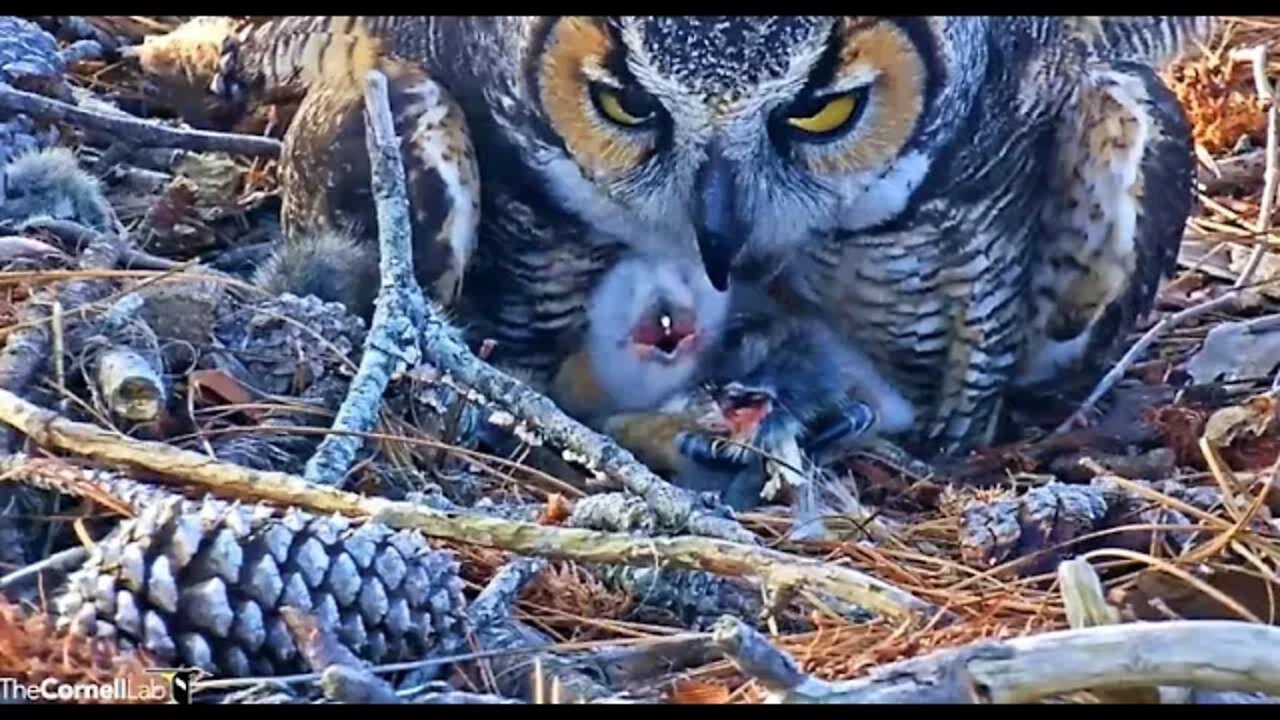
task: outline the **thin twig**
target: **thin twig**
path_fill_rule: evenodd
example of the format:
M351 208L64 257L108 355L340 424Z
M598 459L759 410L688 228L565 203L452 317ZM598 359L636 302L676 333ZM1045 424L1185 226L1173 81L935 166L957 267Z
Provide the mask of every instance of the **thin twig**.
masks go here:
M1133 345L1098 383L1078 409L1054 430L1053 434L1061 434L1071 430L1084 421L1100 400L1125 376L1129 369L1161 335L1177 326L1201 316L1225 307L1235 302L1238 296L1248 288L1236 287L1215 298L1205 301L1164 318L1149 330Z
M83 108L36 94L19 90L0 81L0 109L25 113L42 120L53 122L63 122L109 134L116 139L125 139L142 146L179 148L199 152L222 152L250 156L279 157L283 145L275 139L249 135L198 130L174 128L122 115L111 115Z
M64 572L80 565L88 557L89 549L83 546L77 546L48 556L44 559L19 569L0 578L0 592L9 591L20 585L24 585L45 571Z
M51 304L51 324L50 328L51 338L51 352L53 364L55 386L61 391L65 391L66 386L65 359L66 355L65 338L66 325L63 306L60 300L55 298ZM67 406L64 402L59 405L65 413Z
M1256 91L1260 100L1268 106L1265 154L1264 187L1261 198L1259 213L1256 224L1256 231L1260 239L1254 247L1246 264L1234 286L1238 288L1248 285L1269 248L1266 238L1270 230L1280 173L1277 168L1277 148L1280 135L1280 109L1275 100L1275 92L1266 74L1267 54L1266 45L1259 45L1251 49L1250 54Z
M492 658L532 654L545 651L544 647L524 647L432 657L418 660L374 665L365 669L372 674L397 673ZM322 679L322 673L313 672L300 674L237 678L219 678L197 681L196 686L199 691L250 687L261 685L285 686L303 683L312 683ZM554 647L555 651L589 650L604 646L609 647L679 645L704 639L706 635L688 633L659 639L649 638L617 639L602 641L586 641L559 643Z
M34 230L47 232L56 236L65 243L70 243L73 247L64 248L72 254L78 253L103 234L98 231L73 221L56 219L45 217L36 217L14 225L14 229L21 232L26 232ZM183 263L165 258L159 257L133 247L131 243L126 242L122 248L120 266L130 269L168 271L185 267Z

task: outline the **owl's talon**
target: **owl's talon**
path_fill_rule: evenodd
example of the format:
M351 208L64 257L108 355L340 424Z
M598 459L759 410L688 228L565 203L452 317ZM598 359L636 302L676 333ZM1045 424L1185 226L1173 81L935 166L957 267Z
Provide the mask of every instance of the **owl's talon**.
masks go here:
M839 412L821 418L809 429L803 441L803 448L809 455L818 455L839 443L859 438L868 432L876 424L877 416L873 408L862 402L853 402Z
M238 77L240 43L237 37L231 35L224 39L221 47L217 69L210 83L209 90L218 97L232 104L238 104L246 99L248 92L245 82Z
M709 469L728 471L736 471L749 465L756 456L752 449L727 442L723 438L702 433L692 432L681 432L676 439L679 452L684 457Z

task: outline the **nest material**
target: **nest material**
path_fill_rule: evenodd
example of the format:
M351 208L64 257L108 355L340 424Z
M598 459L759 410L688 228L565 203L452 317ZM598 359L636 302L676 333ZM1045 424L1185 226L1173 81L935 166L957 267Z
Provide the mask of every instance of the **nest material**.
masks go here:
M861 623L861 615L832 613L792 626L795 613L782 614L778 642L798 656L806 669L830 679L857 676L890 661L952 646L1060 628L1065 621L1052 586L1032 576L1090 548L1125 548L1177 564L1228 533L1192 510L1220 521L1247 506L1255 490L1223 493L1207 479L1178 475L1188 467L1214 470L1223 487L1248 484L1247 472L1267 468L1275 457L1274 436L1241 439L1221 452L1239 479L1207 466L1199 445L1205 419L1177 438L1166 415L1193 412L1169 388L1194 335L1217 321L1208 317L1201 328L1188 328L1154 347L1156 358L1134 369L1150 389L1167 390L1150 433L1111 438L1105 467L1160 496L1140 504L1099 480L1092 487L1042 483L1048 476L1083 484L1099 476L1095 469L1080 469L1076 451L1052 451L1053 440L1025 446L1018 493L987 499L959 472L944 483L876 466L897 488L872 502L895 520L893 536L882 542L824 546L825 561L860 568L931 601L957 608L963 621L943 628ZM307 596L306 608L366 660L392 660L401 648L416 658L460 641L456 568L448 557L419 547L422 566L441 604L410 605L403 578L396 587L375 562L360 567L346 522L296 513L281 517L207 501L174 507L162 492L142 504L156 508L101 541L90 562L63 590L56 607L63 627L151 651L158 646L175 662L201 664L223 675L289 672L305 667L302 651L280 660L297 641L281 625L286 592ZM194 368L222 371L252 388L244 404L263 395L292 396L334 410L346 386L350 367L339 356L355 359L365 330L340 311L311 299L286 298L232 308L218 292L195 298L186 282L137 288L146 298L142 317L166 343L167 371L176 377ZM659 567L618 569L604 566L544 576L538 593L523 609L534 623L567 637L634 637L642 621L669 628L707 627L721 611L757 618L766 604L746 582ZM231 228L236 243L244 239L242 216L274 222L271 210L220 196L269 183L269 162L208 198L201 186L234 171L185 176L169 158L142 173L143 159L156 153L137 150L105 177L118 213L124 195L140 209L123 220L147 220L148 248L186 259L204 248L187 229L205 223ZM1265 107L1254 98L1248 63L1220 56L1175 67L1172 80L1195 125L1198 143L1214 155L1242 150L1265 139ZM251 411L211 421L193 418L200 426L250 423L254 432L227 436L210 433L213 455L250 466L297 471L314 439L288 430L317 421L304 413ZM406 477L416 473L406 417L414 417L414 431L442 412L420 396L445 389L435 382L408 382L387 395L385 407L405 441L389 440L378 447ZM1258 550L1275 548L1275 489L1270 506L1231 531L1236 543L1261 553L1269 570L1245 577L1257 602L1240 601L1261 618L1274 620L1274 555ZM452 483L446 512L468 511L528 520L539 510L520 482L506 481L499 497L492 483L471 482L463 498ZM678 679L673 698L696 702L756 700L759 690L722 665L699 663L695 688ZM1152 608L1150 619L1166 619L1170 610L1194 618L1180 594L1204 601L1203 591L1153 569L1136 583L1146 597L1126 604ZM1261 165L1224 195L1205 190L1226 209L1211 210L1218 234L1224 225L1252 235ZM357 599L342 606L333 567L356 562L351 585L381 587L388 608L374 622ZM20 115L0 119L0 165L8 148L43 147L57 137ZM1217 575L1203 581L1236 599L1246 591L1213 577L1242 577L1240 558L1229 549L1206 559ZM280 589L272 603L258 602L264 580L244 574L252 559L273 562ZM0 553L10 548L3 539L37 531L35 519L0 515ZM401 598L424 635L387 635ZM752 530L781 538L792 520L761 514L750 519ZM492 569L488 557L467 548L467 578L482 583ZM1127 453L1155 445L1178 456L1169 462L1141 464ZM261 615L261 641L240 633L247 601ZM1199 289L1184 277L1162 296L1163 310ZM122 69L90 78L81 63L81 84L99 89L121 80ZM153 178L157 187L127 189L111 173L127 169L131 179ZM370 542L417 568L388 536ZM1231 41L1244 48L1266 29L1256 23ZM1118 387L1111 399L1120 409L1138 406ZM1123 586L1130 564L1105 579L1109 587ZM242 569L220 576L214 566L228 565L238 552ZM267 537L285 536L283 555L273 555ZM983 471L1005 484L1007 463ZM357 618L364 631L363 644L347 626ZM1139 412L1120 425L1146 427ZM1280 23L1270 20L1270 36L1280 39ZM1051 426L1034 415L1027 428ZM1233 158L1218 157L1226 177ZM233 406L239 397L227 396L215 401ZM384 493L388 471L376 474ZM308 562L327 563L323 576ZM787 549L813 556L815 547ZM1258 457L1239 462L1247 448ZM1099 446L1097 433L1083 445ZM175 287L177 298L159 297ZM95 157L86 145L80 158Z

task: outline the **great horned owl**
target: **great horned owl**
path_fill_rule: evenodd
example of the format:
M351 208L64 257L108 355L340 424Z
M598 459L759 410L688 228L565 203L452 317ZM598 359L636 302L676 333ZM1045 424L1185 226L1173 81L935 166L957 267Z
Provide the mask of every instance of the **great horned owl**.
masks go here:
M362 66L350 57L397 58L421 72L405 90L426 84L453 98L465 119L445 134L470 140L481 182L478 239L467 235L466 199L475 186L465 155L449 195L435 170L420 178L413 201L430 236L439 239L441 223L453 223L455 243L418 241L456 256L476 242L460 312L476 333L498 340L495 361L551 373L564 335L580 330L590 288L621 247L701 259L713 285L764 283L792 313L816 315L869 354L915 405L917 437L928 452L955 452L989 440L1006 393L1015 386L1057 377L1105 356L1150 304L1159 280L1170 270L1191 199L1191 142L1184 115L1151 66L1208 28L1202 17L384 17L380 18L284 18L246 27L221 43L223 88L270 90L322 82ZM368 184L355 142L339 142L338 128L359 127L359 98L311 90L287 138L285 204L299 218L339 215Z

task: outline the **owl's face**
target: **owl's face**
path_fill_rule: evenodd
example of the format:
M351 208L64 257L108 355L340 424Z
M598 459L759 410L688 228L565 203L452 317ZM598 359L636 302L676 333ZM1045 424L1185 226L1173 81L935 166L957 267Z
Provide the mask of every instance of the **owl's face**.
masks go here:
M853 231L886 222L902 212L928 172L934 154L925 129L943 72L938 29L925 18L787 17L659 17L625 18L560 17L540 25L531 45L526 82L554 141L541 144L532 157L556 197L600 232L650 252L700 256L713 285L724 290L732 262L746 254L781 252L837 230Z

